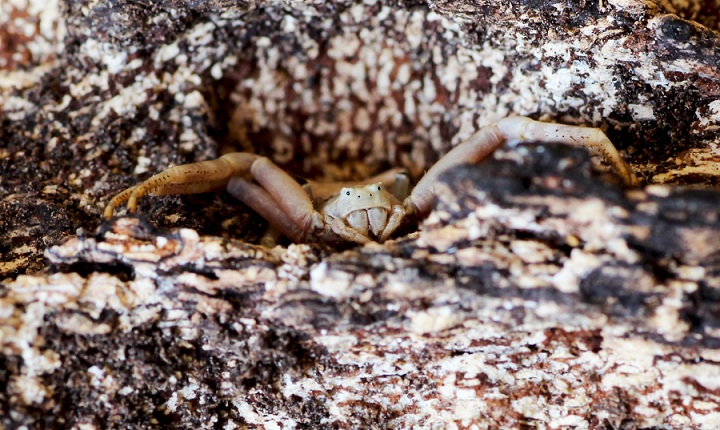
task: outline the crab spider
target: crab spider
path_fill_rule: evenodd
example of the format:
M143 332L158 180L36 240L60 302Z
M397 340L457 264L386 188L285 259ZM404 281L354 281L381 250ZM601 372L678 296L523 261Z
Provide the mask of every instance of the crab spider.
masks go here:
M459 165L478 163L504 143L529 141L556 142L585 147L603 156L628 186L638 185L637 178L624 162L611 142L600 129L540 122L524 117L509 117L481 129L451 150L429 169L411 191L408 176L400 169L394 169L364 181L349 183L322 183L310 181L303 187L291 176L267 158L250 153L231 153L214 160L175 166L119 193L108 204L104 212L105 218L111 218L117 206L126 201L129 212L136 211L137 199L145 195L187 194L200 193L226 188L228 192L260 214L283 235L296 242L303 242L314 238L325 241L343 240L358 243L385 242L405 219L425 216L430 212L434 198L434 185L441 174Z

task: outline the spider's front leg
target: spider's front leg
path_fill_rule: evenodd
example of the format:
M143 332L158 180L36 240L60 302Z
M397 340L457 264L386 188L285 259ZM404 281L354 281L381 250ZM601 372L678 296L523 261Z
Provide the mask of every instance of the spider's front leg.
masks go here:
M232 176L247 174L254 160L253 154L245 154L247 157L232 157L224 156L218 159L176 166L172 167L165 171L155 175L145 181L118 194L108 203L104 211L104 215L106 219L112 218L115 208L119 205L127 201L128 212L135 212L138 199L146 195L162 195L193 194L213 191L223 188Z
M135 212L137 205L137 199L147 195L189 194L202 193L225 188L236 198L249 206L266 219L285 236L297 242L302 241L308 233L316 233L325 229L324 217L316 211L310 198L303 188L290 176L268 159L251 153L231 153L214 160L176 166L154 176L142 183L118 194L107 205L104 212L105 218L111 218L116 207L127 200L128 212Z
M405 209L409 215L424 216L430 212L435 195L434 186L441 174L457 166L464 164L475 164L484 159L502 144L512 142L538 141L548 143L558 142L576 146L583 146L604 157L628 186L636 186L639 180L622 159L614 146L603 132L597 128L584 127L540 122L524 117L511 117L500 120L495 124L484 127L454 148L438 161L424 176L418 183L411 194L404 202Z

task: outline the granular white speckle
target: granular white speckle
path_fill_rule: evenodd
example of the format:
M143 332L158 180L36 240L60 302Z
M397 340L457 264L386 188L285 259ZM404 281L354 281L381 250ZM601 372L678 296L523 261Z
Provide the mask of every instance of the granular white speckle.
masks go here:
M635 121L647 121L656 119L654 113L652 106L650 105L629 104L628 107L630 109L632 116Z

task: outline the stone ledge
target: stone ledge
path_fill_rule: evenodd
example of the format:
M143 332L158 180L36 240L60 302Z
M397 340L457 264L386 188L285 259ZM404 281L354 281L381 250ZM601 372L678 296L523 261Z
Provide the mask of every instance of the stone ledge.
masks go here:
M703 2L659 6L635 0L563 4L512 2L246 2L155 2L148 8L121 2L51 4L10 14L37 27L12 58L0 51L0 280L0 413L3 427L259 427L398 428L447 424L462 427L575 426L579 428L718 428L717 372L718 231L717 190L676 187L683 184L718 185L718 42L716 33L693 22ZM111 194L170 165L210 158L229 148L265 153L296 174L334 179L368 175L383 167L404 166L417 175L476 128L510 114L603 127L649 187L631 191L620 190L607 175L596 175L582 153L542 146L509 149L477 169L460 169L439 183L439 206L418 232L386 244L335 252L319 246L296 245L269 250L255 245L264 222L225 194L147 199L138 218L123 217L102 225L101 210ZM15 32L1 24L0 39Z

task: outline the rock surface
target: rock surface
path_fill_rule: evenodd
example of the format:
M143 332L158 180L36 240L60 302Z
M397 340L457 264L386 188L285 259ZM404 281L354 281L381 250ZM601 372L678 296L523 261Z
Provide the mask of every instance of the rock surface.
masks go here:
M0 280L0 426L8 428L152 428L374 428L454 425L458 428L720 428L720 193L711 187L720 184L720 45L716 3L618 1L549 3L516 1L342 2L218 2L33 2L0 4ZM501 151L480 166L452 171L438 183L438 206L418 231L388 243L338 251L316 245L256 246L265 222L225 194L144 200L139 215L101 222L102 206L112 194L172 164L208 159L228 150L249 150L268 155L295 174L332 179L362 177L391 166L405 166L417 176L476 128L511 114L603 127L647 186L624 191L580 150L530 145Z

